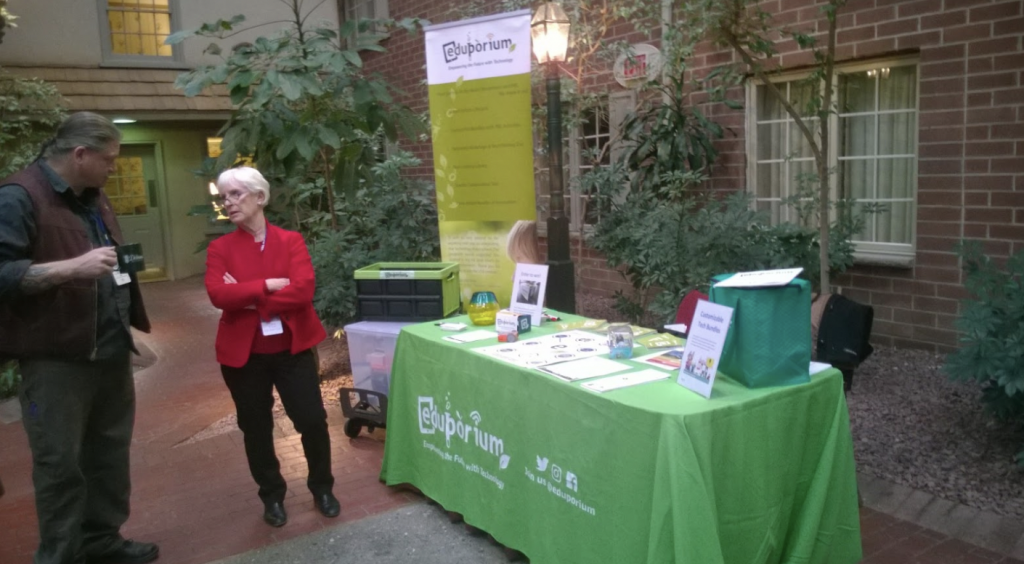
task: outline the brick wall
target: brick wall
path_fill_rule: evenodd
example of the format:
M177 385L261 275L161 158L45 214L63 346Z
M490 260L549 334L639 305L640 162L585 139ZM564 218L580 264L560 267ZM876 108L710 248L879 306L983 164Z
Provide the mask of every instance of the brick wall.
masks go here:
M843 294L875 307L874 344L949 350L956 345L955 318L966 295L953 245L961 238L983 239L988 252L999 258L1024 250L1024 0L850 0L839 15L838 61L850 62L890 56L915 54L919 57L920 95L919 99L917 249L913 268L857 266L836 281ZM391 77L395 85L406 91L405 103L418 110L425 110L427 103L422 36L407 37L403 33L388 40L389 53L369 63ZM744 113L720 107L709 110L716 120L736 133L719 143L721 155L712 176L711 187L720 191L745 188ZM608 270L600 256L574 245L580 286L605 295L628 287L619 274ZM768 0L765 7L783 23L826 29L813 0ZM458 18L448 12L452 4L422 0L392 0L392 17L422 16L436 23ZM789 69L809 64L811 58L788 39L779 42L778 65ZM689 61L697 73L729 60L730 53L705 51ZM586 87L600 89L616 88L607 72L595 74ZM429 143L415 143L410 147L430 164ZM630 31L624 27L616 31L625 37ZM429 176L429 166L417 172Z

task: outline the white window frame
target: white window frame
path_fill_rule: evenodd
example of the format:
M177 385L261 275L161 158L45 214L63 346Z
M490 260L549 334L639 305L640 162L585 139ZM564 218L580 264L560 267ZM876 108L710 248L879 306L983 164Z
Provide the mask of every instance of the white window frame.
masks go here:
M184 68L183 52L181 43L172 46L172 56L126 55L113 53L112 38L108 14L109 5L107 0L97 0L102 54L102 67L141 67L164 68ZM171 34L181 29L180 10L180 0L168 0L168 8L170 15Z
M382 20L390 18L388 0L337 0L337 6L339 23L343 24L349 20L348 15L349 9L353 2L368 3L373 6L373 17L368 19ZM348 49L358 49L364 37L371 43L380 41L389 37L389 34L383 31L373 30L369 30L364 32L356 32L356 36L348 38Z
M856 263L908 267L913 265L916 249L917 206L918 188L917 166L919 161L918 134L920 127L920 61L912 56L853 64L837 65L833 83L834 101L838 104L840 75L904 66L917 66L915 122L912 143L914 153L910 156L914 156L913 176L911 182L912 200L914 205L910 228L910 243L855 242L854 259ZM758 81L749 81L746 93L746 127L747 180L748 191L756 196L757 190L758 141L757 88L763 84ZM837 150L840 145L840 115L833 111L830 116L830 145L833 149L828 166L835 172L830 178L830 198L834 200L838 197L838 181L841 161L850 159L839 156ZM782 83L797 81L808 76L804 73L784 73L772 78L773 82ZM875 111L870 114L877 116L885 112ZM792 124L788 115L784 118ZM836 219L833 211L830 219ZM784 213L788 214L793 212L788 209ZM785 197L792 194L788 191ZM756 207L757 201L751 204ZM788 221L795 218L782 219Z
M566 137L563 141L565 153L565 164L563 184L565 197L569 199L566 210L570 220L570 235L575 237L592 232L593 224L587 223L585 217L587 196L578 189L576 181L581 174L593 167L582 164L582 152L584 148L582 141L584 136L580 124L568 130ZM614 163L621 155L625 149L621 139L623 121L629 113L636 109L636 92L632 90L609 92L599 108L607 114L608 132L599 136L608 136L610 162ZM546 168L540 168L535 178L539 181L543 180L543 185L538 187L538 203L546 202L550 210L549 185L546 178L550 171ZM538 234L546 237L546 220L538 222ZM548 214L541 214L538 209L538 218L546 218ZM546 143L546 135L542 141Z

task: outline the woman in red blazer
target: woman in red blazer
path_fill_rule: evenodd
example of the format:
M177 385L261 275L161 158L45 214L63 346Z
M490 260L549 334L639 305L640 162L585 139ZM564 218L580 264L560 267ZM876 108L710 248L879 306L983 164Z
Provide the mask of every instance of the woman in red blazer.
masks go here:
M238 229L213 241L207 251L206 289L213 305L223 311L216 338L216 356L236 407L238 424L243 433L247 459L265 509L262 519L276 528L288 522L283 503L287 487L274 448L273 391L276 387L286 412L299 433L308 465L308 483L316 508L326 517L337 517L341 506L332 492L334 481L331 469L331 447L317 369L312 350L327 335L312 306L316 276L302 235L268 224L262 211L269 199L269 184L257 170L242 166L224 171L216 181L225 212Z

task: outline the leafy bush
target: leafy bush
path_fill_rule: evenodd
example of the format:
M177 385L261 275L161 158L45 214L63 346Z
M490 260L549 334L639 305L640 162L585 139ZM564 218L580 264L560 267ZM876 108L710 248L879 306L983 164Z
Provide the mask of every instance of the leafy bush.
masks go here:
M64 102L56 87L41 80L32 78L22 78L0 69L0 178L4 178L33 162L43 141L52 136L55 129L65 117Z
M247 162L258 168L274 188L274 201L289 212L271 219L283 226L301 231L312 241L325 229L337 229L342 218L333 213L346 204L335 202L342 196L352 203L356 192L374 177L370 169L377 161L383 138L395 143L400 132L412 140L426 129L421 119L395 99L397 91L381 77L363 70L363 51L385 51L378 43L387 36L366 34L372 24L391 30L415 31L423 23L412 18L399 21L347 21L340 26L309 25L315 7L298 0L281 0L289 15L283 20L247 25L242 15L203 24L197 29L177 31L166 39L170 45L197 37L223 41L238 33L277 23L284 24L273 32L225 49L216 41L206 47L203 54L219 60L179 75L174 84L188 96L196 96L215 85L227 89L235 109L222 130L221 155L207 173L214 174L239 162Z
M947 356L944 370L953 380L976 380L984 386L982 401L998 420L1021 422L1024 418L1024 343L1024 250L1007 260L1003 268L983 253L981 245L978 241L963 241L957 248L966 277L965 286L971 297L963 302L961 313L956 325L961 332L959 349ZM1016 455L1017 464L1024 466L1024 449Z
M620 269L634 289L633 296L616 293L617 309L637 321L647 310L660 319L670 319L685 293L692 289L707 291L712 275L730 272L803 266L803 275L814 283L818 270L818 234L816 228L794 224L769 225L767 213L751 208L751 195L744 192L734 192L721 199L712 194L696 193L670 202L649 191L629 192L623 196L615 187L623 184L612 181L610 194L599 191L594 194L603 213L589 240L591 246L605 255L610 266ZM832 238L836 243L830 249L830 268L840 273L852 263L852 245L848 244L850 234L856 232L863 221L848 213L842 213L832 227Z
M340 327L356 318L356 290L353 275L355 270L377 262L434 261L439 259L439 239L433 186L427 182L400 176L400 170L405 167L419 165L419 160L404 152L399 152L371 169L373 178L350 199L335 199L338 229L322 229L311 245L311 256L317 275L317 290L313 304L327 326ZM310 221L318 222L314 216Z
M21 379L17 361L12 360L0 362L0 400L6 399L17 395Z
M800 222L771 226L767 211L755 211L749 193L713 194L698 191L718 155L713 143L724 135L723 129L689 104L688 86L678 75L651 87L658 95L625 120L623 139L627 148L619 162L607 167L595 167L579 180L579 189L592 197L590 210L596 222L588 243L607 258L609 265L620 270L634 288L632 295L616 293L617 309L637 322L648 312L663 320L671 317L685 293L696 288L706 291L711 277L720 273L801 266L805 277L817 286L820 270L820 235L817 226L818 195L812 183L800 182L805 189L785 203L795 208ZM863 213L854 213L849 201L829 202L837 219L830 224L829 273L841 272L852 264L853 247L849 239L863 227Z

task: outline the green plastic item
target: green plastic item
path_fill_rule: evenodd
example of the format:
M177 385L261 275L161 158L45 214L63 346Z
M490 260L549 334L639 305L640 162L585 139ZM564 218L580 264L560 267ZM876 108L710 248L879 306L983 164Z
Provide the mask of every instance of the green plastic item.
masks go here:
M724 346L719 368L720 372L750 388L800 384L810 382L809 367L811 356L811 329L810 325L811 289L809 282L798 277L785 286L748 288L732 287L715 287L714 284L733 275L723 274L714 277L709 296L711 302L734 308L730 329Z
M366 321L425 321L444 318L460 311L460 300L459 264L454 262L380 262L358 269L353 274L356 281L359 318Z

